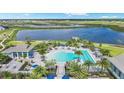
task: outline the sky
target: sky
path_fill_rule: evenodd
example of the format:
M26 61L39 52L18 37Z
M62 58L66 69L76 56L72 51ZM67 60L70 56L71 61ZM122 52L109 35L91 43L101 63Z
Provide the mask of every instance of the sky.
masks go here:
M124 18L124 13L0 13L0 19L107 19L107 18L111 19Z

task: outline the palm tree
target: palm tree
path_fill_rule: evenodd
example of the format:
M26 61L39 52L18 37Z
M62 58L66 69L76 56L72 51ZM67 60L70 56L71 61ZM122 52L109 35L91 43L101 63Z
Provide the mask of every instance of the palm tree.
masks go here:
M93 52L95 47L93 43L94 42L89 41L88 44L88 46Z
M67 41L66 45L71 46L77 48L79 47L79 43L82 41L79 39L72 39L68 41Z
M88 76L88 74L85 69L83 69L82 65L77 63L78 62L72 62L74 61L70 62L69 62L67 66L67 68L69 72L69 74L75 78L81 79L89 77Z
M75 78L78 79L84 79L88 78L89 75L86 71L83 71L75 73Z
M107 59L105 58L103 59L102 60L102 61L96 63L100 66L101 66L101 72L105 71L103 70L109 68L110 66L110 65Z
M42 55L46 54L48 49L48 44L44 43L41 43L39 44L35 47L38 52Z
M94 63L89 60L86 60L83 65L87 67L87 72L89 72L90 66L94 65L92 64Z
M74 46L76 50L77 48L78 50L79 46L78 42L74 42L73 44L73 48Z
M29 47L31 44L31 37L30 36L26 36L25 38L26 42L26 45L27 43Z
M42 49L37 49L38 52L42 55L46 54L47 53L47 49L45 48L40 48Z
M44 64L45 62L45 67L49 69L55 68L56 63L55 60L51 60L49 61L45 61Z
M51 41L51 46L54 47L59 46L61 44L59 42L53 41L52 43Z
M84 47L88 47L88 41L86 40L82 40L83 45Z
M99 47L102 47L102 43L101 44L100 42Z
M108 56L112 56L110 54L110 50L106 49L102 49L100 50L102 54Z
M76 53L74 54L78 55L78 60L80 63L80 56L83 55L82 51L78 50L74 52Z
M44 62L45 64L46 69L47 67L48 73L52 74L56 74L56 64L55 60L49 60L51 61L46 61Z
M32 73L31 78L36 79L38 79L42 77L47 75L48 72L47 71L45 67L40 66L38 67L32 71Z
M0 78L8 79L12 79L13 78L13 74L7 71L3 72L0 73Z
M73 46L73 44L72 40L68 40L66 43L67 46Z
M73 41L73 45L75 48L79 48L81 41L81 39L72 39Z
M31 75L26 73L22 73L18 72L20 73L15 74L15 78L18 79L25 79L29 77Z

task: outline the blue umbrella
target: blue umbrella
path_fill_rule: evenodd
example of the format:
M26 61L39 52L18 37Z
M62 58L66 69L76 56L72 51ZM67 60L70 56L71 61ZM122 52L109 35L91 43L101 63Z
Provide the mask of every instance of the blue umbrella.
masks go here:
M55 75L53 74L48 74L47 77L47 79L54 79L55 77Z
M35 64L31 66L34 68L39 67L37 66L39 65Z
M67 75L65 75L61 78L64 79L69 79L71 78Z

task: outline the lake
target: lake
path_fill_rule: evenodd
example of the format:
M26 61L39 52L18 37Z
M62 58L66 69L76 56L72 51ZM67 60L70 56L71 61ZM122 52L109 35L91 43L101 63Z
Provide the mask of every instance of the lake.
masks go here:
M101 43L119 44L123 44L124 46L124 33L122 32L115 31L109 28L101 27L97 27L93 28L81 28L65 29L51 29L35 30L22 30L18 32L16 36L16 40L23 41L24 41L26 37L30 37L33 40L67 40L72 38L73 37L81 37L79 38L89 40L91 41Z

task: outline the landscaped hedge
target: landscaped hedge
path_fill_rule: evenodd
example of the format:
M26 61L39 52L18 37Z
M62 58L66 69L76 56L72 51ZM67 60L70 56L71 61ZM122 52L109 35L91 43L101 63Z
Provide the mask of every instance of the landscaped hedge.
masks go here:
M0 79L25 79L30 78L30 74L26 73L13 73L6 71L2 72L0 72Z
M24 70L24 69L28 64L28 62L25 62L21 67L19 70L22 71L20 70Z
M4 55L1 53L0 54L0 64L6 64L8 63L13 59L8 56Z

